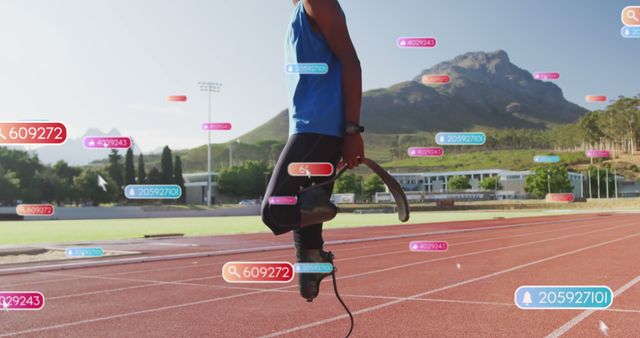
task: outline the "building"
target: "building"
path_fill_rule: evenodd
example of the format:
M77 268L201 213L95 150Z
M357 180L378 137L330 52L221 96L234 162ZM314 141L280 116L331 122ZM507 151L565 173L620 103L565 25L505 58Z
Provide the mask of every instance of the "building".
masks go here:
M481 170L440 172L422 173L390 173L400 184L407 193L413 192L434 193L448 193L448 180L455 176L465 176L470 178L469 182L471 186L470 190L481 191L480 182L487 177L498 177L502 188L495 193L500 198L524 198L527 194L524 189L526 176L531 175L532 171L515 171L499 169L485 169ZM583 175L579 173L569 172L568 175L573 188L573 192L576 197L584 197Z
M195 173L183 174L185 190L182 194L186 194L186 204L207 204L207 187L208 183L207 176L207 172L199 172ZM220 174L212 171L211 175L212 185L212 202L215 203L218 195L218 187L217 178Z

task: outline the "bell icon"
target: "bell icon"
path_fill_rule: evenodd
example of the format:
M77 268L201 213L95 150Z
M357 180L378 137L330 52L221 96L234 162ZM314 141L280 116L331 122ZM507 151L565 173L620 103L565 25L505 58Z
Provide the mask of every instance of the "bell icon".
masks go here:
M532 302L531 295L529 291L525 292L522 299L522 303L526 306L530 305Z
M630 34L630 32L628 28L627 27L624 31L624 34L627 36L631 35Z
M131 196L135 196L136 194L135 195L135 190L132 188L130 188L129 191L129 195Z

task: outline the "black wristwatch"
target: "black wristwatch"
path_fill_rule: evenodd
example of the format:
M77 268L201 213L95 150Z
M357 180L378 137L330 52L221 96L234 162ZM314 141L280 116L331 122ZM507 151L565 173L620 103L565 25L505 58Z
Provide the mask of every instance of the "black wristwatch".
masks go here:
M353 135L355 134L364 132L364 127L352 122L347 122L345 125L344 129L344 133L347 135Z

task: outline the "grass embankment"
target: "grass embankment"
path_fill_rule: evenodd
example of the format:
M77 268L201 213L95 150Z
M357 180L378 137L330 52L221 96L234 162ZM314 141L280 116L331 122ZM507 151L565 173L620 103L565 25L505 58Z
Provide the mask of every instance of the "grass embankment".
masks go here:
M242 216L240 217L207 217L173 218L125 219L93 220L53 220L31 221L14 221L0 222L0 244L22 244L90 241L140 238L147 234L172 233L183 233L187 236L216 235L265 232L269 231L258 216ZM540 211L474 211L442 212L413 212L408 224L489 219L496 217L523 217L541 215ZM333 220L325 224L325 228L340 228L399 224L396 214L367 214L361 215L342 213ZM362 237L367 237L365 232Z

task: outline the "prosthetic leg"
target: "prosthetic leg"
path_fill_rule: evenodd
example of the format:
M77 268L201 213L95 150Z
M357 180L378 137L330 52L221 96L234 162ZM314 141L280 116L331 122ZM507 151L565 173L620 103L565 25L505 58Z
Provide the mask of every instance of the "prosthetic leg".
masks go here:
M347 169L346 165L336 169L336 173L332 179L300 190L298 194L298 202L300 209L301 220L300 227L304 227L313 224L323 223L332 219L336 216L338 208L330 202L330 196L327 190L322 187L335 182ZM394 197L399 218L400 221L405 222L409 219L409 210L406 196L398 182L394 179L374 161L365 158L362 162L380 177ZM317 296L321 280L330 274L308 274L300 277L299 281L301 294L304 298L311 302ZM297 262L333 262L333 254L329 252L325 252L321 250L299 250L297 253Z
M336 170L334 177L330 180L301 189L298 194L298 203L300 207L301 222L299 227L325 222L334 218L337 213L337 207L330 202L330 195L322 187L334 182L348 169L345 165ZM365 158L362 162L381 178L394 198L399 219L402 223L408 221L410 215L406 196L399 183L374 161ZM349 315L351 325L347 337L349 337L353 329L354 323L353 316L337 291L336 274L337 270L334 265L334 270L329 274L303 274L299 276L299 287L301 295L310 303L318 295L320 281L331 274L336 296ZM297 262L328 262L333 264L334 255L330 252L325 252L321 250L296 250Z
M301 222L300 227L312 224L324 222L333 219L337 213L337 207L329 201L330 198L324 189L318 189L334 182L348 169L345 165L336 170L334 177L330 180L301 189L298 194L298 200L301 211ZM406 196L399 183L374 161L365 158L362 162L374 172L383 181L394 198L399 219L402 223L408 221L410 213Z

